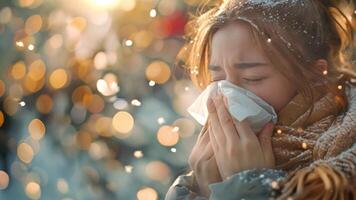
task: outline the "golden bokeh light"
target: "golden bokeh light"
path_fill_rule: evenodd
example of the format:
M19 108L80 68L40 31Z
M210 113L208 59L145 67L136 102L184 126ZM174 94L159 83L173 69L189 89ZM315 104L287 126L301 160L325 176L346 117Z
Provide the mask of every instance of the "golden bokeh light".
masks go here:
M20 84L16 83L14 83L10 85L8 92L8 96L10 96L14 98L15 99L20 100L22 97L23 93L23 89Z
M16 63L12 66L11 71L11 75L15 80L19 80L23 78L24 78L24 77L26 73L26 67L23 61L20 61Z
M161 61L155 61L148 65L148 66L146 69L146 78L151 81L151 80L155 82L155 83L162 84L169 80L170 76L171 76L171 72L169 67L165 62Z
M30 135L34 140L38 140L42 139L45 134L46 128L44 124L41 120L37 119L33 119L30 123L28 127L28 132L29 130Z
M106 56L105 52L100 52L96 54L94 58L94 64L95 68L99 70L104 69L107 67L108 63L107 54Z
M44 76L46 71L46 67L44 62L42 60L38 59L39 60L36 60L30 64L29 69L28 75L32 80L37 81L42 80Z
M68 80L68 76L67 72L63 69L56 69L56 70L52 72L49 78L49 82L52 88L57 89L63 88L66 84Z
M104 79L99 79L97 82L97 89L102 95L107 96L111 96L119 92L120 90L120 86L119 88L118 83L116 75L112 73L108 73L102 78Z
M20 7L28 7L33 8L37 7L43 3L43 0L17 0Z
M36 107L39 112L45 114L49 114L47 113L51 112L53 106L53 102L51 97L50 96L46 94L44 94L40 95L37 99L36 103Z
M43 23L42 18L40 15L34 15L30 17L26 20L25 25L25 32L29 35L31 35L37 33L41 28Z
M9 23L12 18L13 14L11 8L9 7L3 7L0 11L0 22L1 24L5 24Z
M103 99L103 98L98 95L93 95L91 99L91 101L89 105L88 106L88 110L92 113L97 113L101 112L104 108L105 107L105 103Z
M27 164L31 163L32 160L34 155L34 152L32 148L29 144L25 143L21 143L18 147L17 150L17 154L20 160L25 163Z
M91 90L90 87L86 86L82 85L84 86L80 86L75 89L72 94L72 100L73 104L76 104L81 105L87 107L91 104L93 95Z
M12 116L17 112L19 105L18 101L11 97L11 96L7 96L9 97L6 97L3 103L3 108L6 113L11 116Z
M0 128L4 123L5 119L4 115L2 111L0 111Z
M56 34L54 35L50 38L48 42L49 42L50 46L54 49L57 49L61 47L63 43L63 38L61 34Z
M112 122L111 118L107 117L102 117L98 118L95 124L95 128L97 133L101 136L107 137L111 137L112 135L112 128L111 124Z
M120 0L119 3L118 8L121 10L126 11L130 11L134 9L136 5L136 0ZM109 0L105 0L107 1Z
M85 18L81 17L77 17L73 18L70 22L69 25L76 28L77 30L82 31L86 28L87 24L87 22Z
M160 144L164 146L173 146L177 144L179 140L179 133L176 131L175 131L174 127L166 125L160 127L157 133L157 138Z
M93 139L92 138L91 134L88 132L84 131L80 131L76 136L76 141L77 145L80 149L87 150L88 150Z
M8 175L5 171L1 170L0 171L0 190L3 190L7 188L9 184L9 180L10 180Z
M94 7L97 7L101 9L108 9L118 6L121 0L85 0Z
M134 125L134 119L131 114L125 111L121 111L117 113L116 113L113 118L112 121L112 125L115 130L120 133L125 134L129 133L132 129Z
M1 79L0 81L0 97L4 95L3 94L5 93L5 85L3 81Z
M40 199L41 195L41 188L39 184L36 182L32 181L28 183L27 184L25 190L27 196L31 199Z
M144 30L144 31L135 32L133 36L132 37L134 40L135 45L136 43L136 47L142 48L146 48L152 43L153 39L153 33L149 31Z
M170 170L168 166L164 163L160 161L153 161L149 163L148 163L145 168L146 173L149 178L156 181L164 181L170 178Z
M177 119L172 125L179 128L178 134L179 132L180 137L185 138L190 137L194 134L195 130L195 125L193 121L187 118L179 118L181 119Z
M45 83L45 79L43 78L37 81L31 78L32 77L28 75L27 74L25 78L24 78L22 83L24 88L25 89L27 93L34 93L38 91L42 88L43 88L43 87Z
M107 144L101 141L97 141L92 143L91 144L89 148L89 154L92 158L96 160L101 159L108 156L109 152L109 150Z
M137 192L137 196L136 194L138 200L157 200L158 198L158 194L156 190L152 188L148 187L146 187L141 189Z

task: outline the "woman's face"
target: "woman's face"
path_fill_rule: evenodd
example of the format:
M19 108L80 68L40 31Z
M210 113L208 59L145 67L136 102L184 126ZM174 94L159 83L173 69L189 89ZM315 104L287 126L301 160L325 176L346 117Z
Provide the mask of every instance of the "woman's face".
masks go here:
M274 108L277 113L297 94L296 89L292 83L287 79L270 63L254 40L247 24L240 22L234 22L227 24L215 33L212 40L212 45L211 60L209 64L209 68L213 81L221 80L225 79L239 86L252 92L274 107Z

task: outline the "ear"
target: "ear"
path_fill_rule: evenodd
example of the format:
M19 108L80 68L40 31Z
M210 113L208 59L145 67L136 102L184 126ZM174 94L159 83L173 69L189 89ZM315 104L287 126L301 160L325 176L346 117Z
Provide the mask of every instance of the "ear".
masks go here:
M322 75L326 75L328 72L328 64L327 60L323 59L319 59L317 60L316 60L313 67L315 67L316 70Z

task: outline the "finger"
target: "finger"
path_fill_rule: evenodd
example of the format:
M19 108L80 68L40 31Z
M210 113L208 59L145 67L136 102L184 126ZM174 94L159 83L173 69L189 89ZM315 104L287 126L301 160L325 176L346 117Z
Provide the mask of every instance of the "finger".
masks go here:
M234 122L235 128L236 126L237 131L239 134L241 140L253 140L257 141L258 139L256 135L251 128L249 122L247 120L239 121L235 120Z
M216 140L217 140L214 134L213 133L212 127L210 126L209 125L209 129L208 131L211 145L215 155L217 155L218 151L219 145Z
M217 114L221 126L223 130L223 132L227 140L228 141L232 141L234 142L239 139L238 133L235 126L233 122L233 118L229 112L226 105L225 104L222 93L216 96L216 98L213 98L215 106L216 106Z
M216 108L214 103L211 97L210 96L208 100L208 104L209 118L210 118L209 122L210 130L211 134L214 134L216 141L220 146L224 146L226 142L225 136L223 132L223 130L220 124L219 119L217 115Z
M269 122L271 123L267 123L262 130L258 135L258 138L266 161L272 165L274 165L274 156L271 139L273 132L273 127L274 127L273 123Z
M196 161L197 163L197 157L198 159L201 154L202 150L206 144L207 143L209 142L209 134L207 133L207 128L205 128L206 130L202 130L197 139L196 143L192 149L191 153L188 159L188 162L190 166L195 166Z
M214 152L210 141L205 147L201 155L200 160L202 160L206 161L210 159L214 154Z
M202 133L198 141L197 142L199 146L205 146L209 141L209 133L208 135L207 131L206 131L202 132Z
M197 140L200 140L201 138L205 133L206 131L207 133L208 127L208 123L206 123L202 128L198 136Z

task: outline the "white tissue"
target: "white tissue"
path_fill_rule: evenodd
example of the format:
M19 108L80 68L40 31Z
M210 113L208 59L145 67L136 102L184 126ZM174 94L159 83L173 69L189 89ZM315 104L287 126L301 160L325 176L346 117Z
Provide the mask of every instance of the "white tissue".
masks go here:
M246 119L249 123L252 130L256 133L260 132L266 123L271 121L275 124L277 121L277 115L273 107L259 97L253 93L230 82L226 80L220 80L212 83L204 90L187 110L190 115L202 125L206 123L208 117L207 102L208 98L212 93L214 91L218 89L227 97L228 110L230 113L236 120L241 121Z

